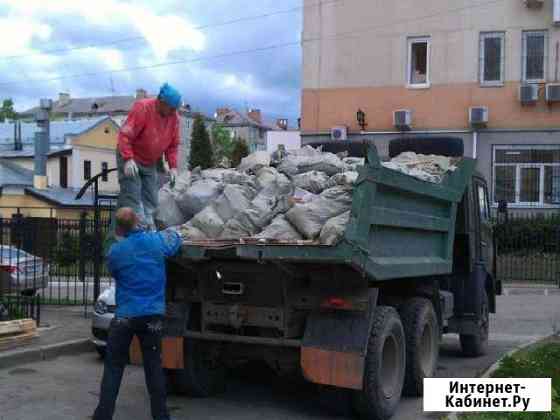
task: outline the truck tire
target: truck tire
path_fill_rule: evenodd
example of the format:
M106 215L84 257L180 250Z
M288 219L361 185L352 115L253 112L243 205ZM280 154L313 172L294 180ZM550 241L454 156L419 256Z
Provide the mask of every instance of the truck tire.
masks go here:
M184 394L195 397L206 398L224 392L225 388L226 374L226 368L219 360L216 353L216 344L192 339L184 338L184 362L185 368L176 370L172 378L173 390L179 394Z
M404 330L398 313L393 307L379 306L375 310L365 363L363 390L354 393L354 407L362 419L373 420L385 420L390 418L395 412L401 397L404 380L406 359Z
M481 319L481 323L477 334L472 335L460 334L460 342L463 355L467 357L478 357L486 354L488 349L489 327L489 304L487 292L484 289L482 298Z
M438 137L417 138L401 138L390 141L389 146L389 157L393 158L404 152L412 152L429 155L430 154L452 157L462 157L464 154L464 146L462 138L448 137Z
M439 339L440 335L438 321L436 314L431 301L425 298L414 298L405 302L400 312L406 339L406 369L404 387L404 394L408 396L423 396L423 379L433 377L436 371L439 354Z

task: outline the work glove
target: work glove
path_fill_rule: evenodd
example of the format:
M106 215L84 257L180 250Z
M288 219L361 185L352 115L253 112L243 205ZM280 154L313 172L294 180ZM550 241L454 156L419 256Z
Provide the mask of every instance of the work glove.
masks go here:
M133 159L129 159L125 164L124 169L124 174L128 177L138 177L139 173L139 169L137 165Z
M175 185L176 180L177 176L177 169L175 168L171 168L168 173L169 177L170 186L173 188Z

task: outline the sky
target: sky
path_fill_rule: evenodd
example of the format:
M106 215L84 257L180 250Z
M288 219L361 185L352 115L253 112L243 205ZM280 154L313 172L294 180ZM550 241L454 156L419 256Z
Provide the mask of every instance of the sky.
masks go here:
M133 0L0 0L0 99L12 98L18 112L33 106L43 97L55 99L61 91L76 97L131 95L140 87L156 94L161 83L168 82L181 90L184 101L194 109L212 115L217 107L227 106L241 110L259 108L265 119L289 118L294 124L300 113L301 49L299 43L302 27L302 0L285 0L281 2L270 0ZM249 51L279 45L285 46L261 51ZM265 15L270 16L249 20L244 18ZM238 19L242 21L223 25Z

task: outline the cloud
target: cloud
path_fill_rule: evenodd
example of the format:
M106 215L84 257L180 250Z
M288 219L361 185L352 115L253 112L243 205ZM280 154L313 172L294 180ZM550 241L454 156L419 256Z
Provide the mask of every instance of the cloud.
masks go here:
M153 93L166 81L178 87L187 101L196 109L212 114L217 107L224 105L240 108L250 107L259 108L269 119L284 116L293 120L299 116L301 59L299 45L266 51L211 59L204 58L232 52L246 50L298 40L301 32L301 11L227 25L215 25L221 22L300 6L303 0L287 0L281 3L271 0L255 0L244 2L244 7L232 6L232 0L159 0L155 2L148 0L121 1L113 0L55 0L0 0L0 36L11 41L0 45L0 96L14 97L17 109L23 109L36 104L40 97L56 97L59 91L68 91L74 97L119 94L133 94L136 89L142 87ZM162 63L185 60L184 63L166 66L153 66ZM142 66L153 68L124 72L119 70ZM32 82L28 80L63 78L55 81ZM98 75L75 78L70 76L85 73ZM7 61L3 56L26 56ZM12 85L2 85L3 82L18 82ZM62 49L77 49L72 51L55 52Z

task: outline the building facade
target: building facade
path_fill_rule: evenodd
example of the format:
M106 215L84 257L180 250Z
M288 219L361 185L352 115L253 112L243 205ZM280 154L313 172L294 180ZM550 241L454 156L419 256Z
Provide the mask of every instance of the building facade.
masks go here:
M427 0L420 2L415 0L334 2L326 0L313 7L314 0L307 0L304 13L303 52L302 134L303 144L342 138L354 141L370 140L378 144L382 154L387 154L387 142L396 137L459 137L463 139L466 155L478 159L478 168L490 184L493 203L504 200L513 208L549 209L560 207L560 59L560 0L461 1ZM357 119L358 110L364 112L363 126Z
M263 122L261 111L257 109L251 109L246 113L242 113L232 109L226 108L219 108L215 113L216 123L231 133L232 138L236 138L245 140L251 152L266 150L266 135L268 131L272 130L272 127Z

